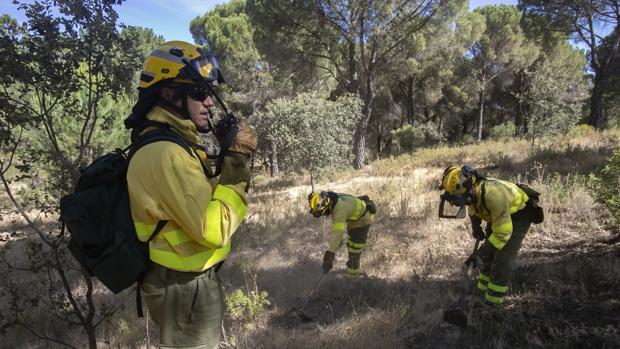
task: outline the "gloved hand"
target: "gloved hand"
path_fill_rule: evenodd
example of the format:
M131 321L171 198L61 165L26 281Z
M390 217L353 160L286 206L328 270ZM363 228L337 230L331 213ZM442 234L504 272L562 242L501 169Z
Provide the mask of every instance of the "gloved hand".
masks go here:
M232 143L228 149L229 152L234 152L243 154L247 155L251 155L255 150L257 146L257 137L253 129L249 125L246 119L240 119L239 122L239 130L235 138ZM218 137L220 144L224 141Z
M250 163L249 156L239 153L233 152L227 154L224 158L222 166L222 170L219 178L218 183L223 185L230 184L234 185L245 181L249 185L251 174L249 163ZM247 184L246 186L245 191L247 192Z
M329 272L332 268L335 257L335 253L330 251L326 251L324 255L322 267L324 273L325 273Z
M470 216L470 219L472 227L472 236L478 240L484 240L485 238L485 234L481 226L482 222L480 218L476 216Z
M491 261L493 258L497 250L497 248L487 241L485 241L477 251L475 254L476 255L484 261Z
M476 254L471 254L465 262L466 267L467 266L470 266L470 264L474 264L471 266L475 269L481 269L483 265L483 260Z
M472 225L472 236L478 240L484 240L485 238L485 233L481 226L482 225Z

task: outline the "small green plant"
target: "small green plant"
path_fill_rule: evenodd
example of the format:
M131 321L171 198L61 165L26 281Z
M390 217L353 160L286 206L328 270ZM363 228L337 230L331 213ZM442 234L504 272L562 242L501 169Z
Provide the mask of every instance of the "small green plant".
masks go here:
M268 299L268 293L264 291L253 290L246 293L241 289L237 289L227 296L226 297L226 304L231 318L238 321L247 320L252 321L258 318L258 317L270 303Z
M129 325L125 319L121 319L119 320L118 320L117 324L119 332L120 332L125 335L130 333L131 331L131 329Z
M400 309L400 317L403 319L409 318L411 315L411 306L408 304L405 305L405 306Z
M492 139L499 140L503 140L512 138L515 134L515 126L513 122L506 122L499 125L494 126L490 131L490 135Z
M620 224L620 148L618 148L608 160L600 172L600 176L590 175L590 186L592 189L598 202L606 205L616 220L617 224Z

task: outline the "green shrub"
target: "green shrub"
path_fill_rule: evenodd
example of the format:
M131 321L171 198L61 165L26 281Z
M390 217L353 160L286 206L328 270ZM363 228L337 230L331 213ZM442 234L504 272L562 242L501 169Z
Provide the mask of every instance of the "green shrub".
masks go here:
M472 144L476 142L476 138L471 134L464 134L461 139L461 142L464 144Z
M269 156L276 156L280 171L287 173L301 173L305 170L315 170L329 165L341 168L349 167L352 162L351 146L355 127L362 114L362 101L356 96L348 94L341 96L335 101L327 100L325 96L317 92L308 92L299 94L293 98L283 97L271 100L252 122L256 127L258 138L258 151Z
M427 122L429 123L413 126L415 125L406 125L398 129L390 131L395 142L395 151L398 153L410 152L420 147L433 145L441 141L442 137L437 128L432 122Z
M590 185L595 194L597 201L607 206L610 211L616 220L617 224L620 224L620 148L618 148L611 157L608 158L605 165L598 176L590 176Z
M593 126L586 124L581 124L574 127L569 130L568 135L573 138L576 137L583 137L592 136L597 133Z
M423 143L424 139L424 134L421 129L418 128L413 125L406 125L398 129L391 131L396 147L396 151L400 153L404 152L408 152L412 151Z
M515 134L516 130L515 126L513 122L506 122L499 125L492 127L490 131L490 138L497 140L502 140L512 138Z
M237 289L230 294L226 296L226 302L227 308L232 319L240 321L243 320L255 320L264 310L266 306L270 305L268 298L268 293L265 291L251 291L247 293L241 289Z

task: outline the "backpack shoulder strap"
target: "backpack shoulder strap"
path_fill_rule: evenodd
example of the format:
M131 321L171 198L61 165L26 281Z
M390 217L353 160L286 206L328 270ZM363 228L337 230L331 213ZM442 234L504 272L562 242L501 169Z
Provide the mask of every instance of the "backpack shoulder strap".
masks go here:
M157 234L161 231L166 224L167 224L168 220L160 220L157 225L156 227L147 241L147 243L148 243L154 239Z
M153 122L152 126L156 126L157 128L139 136L134 138L127 157L128 162L139 149L149 144L160 141L166 141L174 143L180 146L192 157L199 160L204 173L209 178L211 178L209 170L204 162L196 152L196 150L182 137L170 129L169 125L162 123Z
M174 143L182 147L190 156L195 157L193 150L187 141L180 136L175 133L167 128L159 127L156 129L148 132L142 135L133 141L128 155L128 160L141 148L149 144L160 141L166 141Z

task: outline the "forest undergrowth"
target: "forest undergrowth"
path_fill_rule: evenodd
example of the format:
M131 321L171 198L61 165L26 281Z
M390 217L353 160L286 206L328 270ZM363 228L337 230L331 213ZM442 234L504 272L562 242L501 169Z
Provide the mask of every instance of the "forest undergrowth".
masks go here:
M321 275L321 259L330 235L330 220L313 218L307 211L307 195L310 190L309 176L295 176L270 179L259 176L252 187L248 217L233 239L233 251L220 272L226 291L227 304L221 348L435 348L465 347L504 348L620 348L620 239L617 225L605 208L595 201L589 179L620 143L620 134L616 130L579 137L557 137L533 145L525 140L491 141L469 145L423 149L397 157L375 161L361 172L346 171L320 175L315 189L368 195L377 203L379 210L362 259L363 277L355 279L345 278L346 247L340 248L333 271L326 275L303 311L314 320L305 323L291 310L301 306ZM527 183L541 192L541 202L546 214L545 222L530 229L516 262L508 296L502 310L486 307L475 294L470 324L467 328L459 328L442 321L443 313L459 296L462 263L471 251L474 243L468 220L439 220L437 216L439 193L436 188L443 170L448 164L470 164L492 177ZM114 296L98 286L98 296L116 306L117 311L98 326L101 348L146 347L157 343L157 329L135 316L134 289ZM22 314L29 326L46 331L80 347L80 331L67 331L37 304L33 304ZM0 224L4 256L17 259L29 248L22 221L5 219ZM0 346L15 348L55 347L54 343L36 338L23 326L5 332ZM16 281L25 291L37 285L39 276L32 275ZM19 278L19 272L2 270L6 277Z

